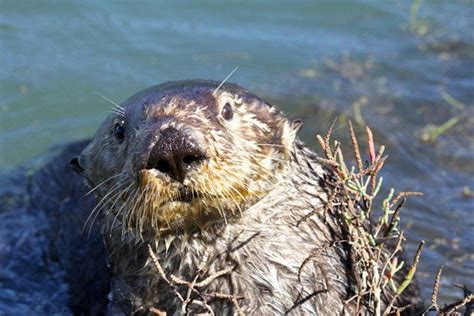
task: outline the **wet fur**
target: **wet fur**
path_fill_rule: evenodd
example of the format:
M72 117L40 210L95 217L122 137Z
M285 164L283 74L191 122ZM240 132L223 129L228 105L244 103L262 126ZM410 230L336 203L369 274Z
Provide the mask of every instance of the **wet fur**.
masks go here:
M244 216L228 219L227 223L217 222L203 231L167 234L160 238L152 236L141 242L131 234L121 235L119 226L112 230L107 244L113 245L111 261L115 262L113 288L115 301L126 314L136 310L145 312L154 307L167 311L171 314L181 312L182 304L170 286L160 278L154 264L148 255L147 244L151 244L166 273L187 281L202 280L216 272L232 267L234 271L217 279L201 290L202 297L218 292L243 297L238 303L245 314L264 315L284 314L306 296L317 293L312 299L292 310L293 314L312 313L328 314L350 312L355 306L345 306L344 302L351 296L347 257L343 247L328 247L310 264L303 269L300 281L298 279L298 269L308 254L336 239L340 234L336 220L323 214L316 215L298 228L295 224L302 216L324 204L327 195L321 185L324 181L325 173L321 167L312 161L313 154L296 143L291 161L292 174L287 174L265 197L245 210ZM217 314L233 314L237 311L229 300L213 299L209 296L207 300ZM199 274L198 269L205 257L206 272ZM204 311L190 304L189 311ZM180 291L184 297L188 288L182 285ZM192 298L203 299L195 293Z
M108 304L107 296L110 290L110 278L104 242L99 225L90 226L84 229L84 223L96 202L92 195L85 196L88 190L82 178L70 169L69 161L83 150L89 141L84 141L62 146L49 150L48 156L57 155L38 170L28 167L19 168L0 178L0 315L104 315Z
M327 197L326 178L332 175L316 162L315 155L295 138L301 124L288 120L283 114L261 99L234 84L225 84L216 92L217 83L206 81L186 81L169 83L153 87L135 95L121 105L122 110L107 118L79 159L84 175L100 202L91 216L92 220L100 213L104 213L103 225L109 258L112 268L112 301L108 309L113 313L149 312L152 307L172 313L203 312L206 308L192 303L183 304L174 288L160 276L148 253L148 245L152 248L165 273L190 282L202 280L219 271L231 268L230 272L189 294L190 299L203 301L220 314L236 314L235 302L212 296L217 293L239 297L238 303L243 313L263 315L291 313L349 314L355 310L355 302L345 303L353 294L348 251L341 238L340 224L335 216L319 212L297 227L298 220L325 204ZM159 131L170 126L186 132L205 149L209 159L202 165L191 170L183 184L172 181L164 174L142 168L154 143L160 142ZM186 203L173 201L184 184L200 197ZM121 121L128 132L123 143L118 143L113 134L113 125ZM231 103L235 117L227 122L219 114L225 103ZM298 280L298 269L308 255L318 249L322 251L303 270ZM187 285L179 285L176 290L184 297L189 293Z

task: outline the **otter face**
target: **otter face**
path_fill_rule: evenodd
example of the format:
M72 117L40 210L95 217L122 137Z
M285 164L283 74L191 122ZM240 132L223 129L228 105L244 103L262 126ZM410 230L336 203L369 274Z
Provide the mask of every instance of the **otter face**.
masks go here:
M184 81L167 83L147 89L133 96L123 103L117 113L110 115L100 127L89 145L72 164L82 173L100 201L95 212L105 209L108 216L119 220L127 228L159 230L192 227L203 227L217 220L225 220L238 215L265 195L285 172L296 135L300 124L292 124L281 113L259 98L234 84L225 84L217 89L219 83L206 81Z

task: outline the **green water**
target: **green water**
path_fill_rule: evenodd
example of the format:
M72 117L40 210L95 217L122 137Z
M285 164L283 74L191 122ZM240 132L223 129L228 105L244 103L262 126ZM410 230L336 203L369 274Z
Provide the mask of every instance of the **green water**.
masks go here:
M422 259L419 277L425 296L429 296L434 273L440 264L446 265L442 299L450 299L459 295L451 283L465 283L474 288L474 200L469 191L474 191L474 18L473 1L253 1L149 1L137 2L89 1L0 1L0 171L7 171L46 152L50 146L91 136L109 109L109 104L100 94L119 102L138 90L168 80L197 78L222 79L235 67L240 67L231 80L264 96L293 116L300 116L306 123L301 137L312 144L314 133L324 131L334 115L354 118L362 126L367 123L374 128L376 140L387 145L390 158L385 171L386 190L393 186L402 190L425 191L425 198L408 203L404 223L409 241L409 252L414 250L419 239L427 239L427 248ZM456 124L431 142L419 140L430 136L429 125L439 126L456 116ZM336 132L343 135L341 122Z

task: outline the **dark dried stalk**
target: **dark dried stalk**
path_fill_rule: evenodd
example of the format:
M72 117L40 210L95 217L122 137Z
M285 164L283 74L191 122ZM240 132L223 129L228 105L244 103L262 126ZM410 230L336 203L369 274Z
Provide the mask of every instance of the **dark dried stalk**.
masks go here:
M288 310L286 312L284 315L287 315L297 307L300 305L304 304L306 302L317 295L328 292L328 289L324 289L322 290L318 290L308 295L302 299L298 301Z
M405 289L411 281L413 278L417 268L419 261L425 242L426 241L422 240L419 245L414 258L413 262L408 271L402 283L397 290L397 294L400 295Z
M405 204L406 202L406 198L403 198L396 208L386 229L384 234L383 237L387 237L389 234L394 228L399 218L399 214L402 208Z
M450 304L444 308L439 310L439 312L443 315L449 315L457 311L466 305L471 303L474 302L474 296L473 292L462 299L451 304Z
M298 270L298 280L301 281L301 274L304 267L310 260L319 255L325 250L333 246L334 246L335 242L330 242L332 243L328 243L319 248L314 251L303 261Z

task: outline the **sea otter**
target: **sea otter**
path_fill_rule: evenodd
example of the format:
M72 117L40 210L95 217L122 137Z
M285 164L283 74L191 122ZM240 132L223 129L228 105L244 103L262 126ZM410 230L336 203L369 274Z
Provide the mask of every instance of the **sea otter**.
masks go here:
M68 187L60 186L56 190L65 198L84 201L80 208L72 207L53 217L65 217L72 231L64 231L60 220L55 229L65 239L64 234L76 235L77 255L70 249L67 257L69 292L75 314L157 314L165 312L169 315L187 313L273 315L288 314L354 314L357 300L349 300L355 295L348 247L341 241L341 219L316 211L324 206L330 193L327 181L333 174L318 162L316 154L304 146L297 136L302 123L298 120L291 120L269 103L235 84L198 80L163 83L137 93L120 105L106 118L90 142L76 146L61 156L61 175L55 175L56 167L44 174L54 182L65 183L64 158L72 156L71 167L85 179L89 190L77 178L70 176ZM316 249L324 249L301 269L302 263ZM41 190L47 200L51 194L44 185ZM97 279L87 276L87 271L94 271ZM314 215L300 222L309 212ZM402 298L398 303L406 303L410 299Z

